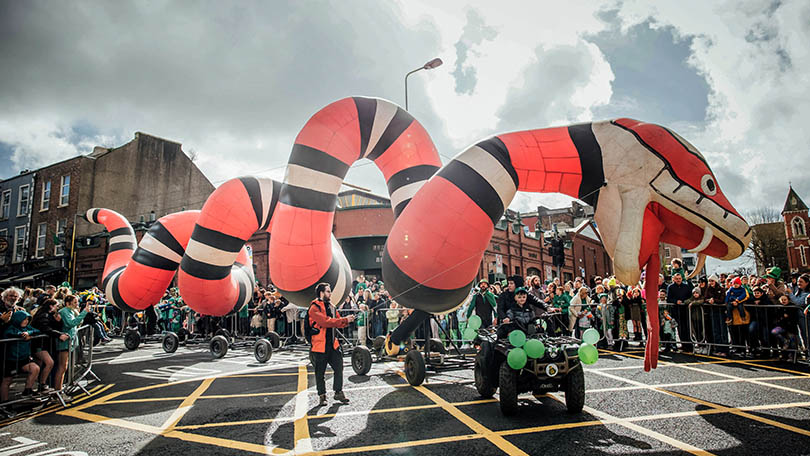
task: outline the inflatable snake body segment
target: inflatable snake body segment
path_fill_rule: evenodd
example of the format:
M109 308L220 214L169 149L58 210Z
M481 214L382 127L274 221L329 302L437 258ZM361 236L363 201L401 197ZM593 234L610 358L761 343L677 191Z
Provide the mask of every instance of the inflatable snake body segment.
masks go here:
M383 254L383 278L390 293L398 303L417 310L413 324L429 314L452 310L467 297L496 224L518 191L562 193L582 200L595 207L595 219L618 279L625 283L638 283L642 268L647 268L646 290L648 315L657 315L658 243L666 241L699 253L698 270L702 268L706 255L729 260L741 255L750 240L750 228L724 196L703 156L689 143L666 128L629 119L622 119L500 134L469 147L442 167L434 144L423 127L400 107L381 99L354 97L332 103L314 115L297 136L283 183L252 177L235 178L214 190L194 222L184 218L190 237L172 234L184 251L179 262L178 284L186 304L202 314L222 315L241 307L254 279L239 265L251 264L243 251L244 243L258 230L270 231L269 270L272 281L290 301L305 307L314 297L314 285L327 281L333 288L333 302L341 302L350 291L351 269L341 249L331 233L338 192L350 165L363 158L373 160L385 177L396 218ZM146 255L119 253L112 242L103 280L113 297L117 289L127 306L135 303L123 290L151 283L155 290L171 281L170 264L146 260ZM658 318L648 319L650 339L645 360L645 370L657 366ZM122 219L91 217L112 232L122 227ZM391 335L392 343L400 342L414 327L412 323ZM158 249L177 267L179 248ZM139 306L153 305L159 298L155 291L137 301Z

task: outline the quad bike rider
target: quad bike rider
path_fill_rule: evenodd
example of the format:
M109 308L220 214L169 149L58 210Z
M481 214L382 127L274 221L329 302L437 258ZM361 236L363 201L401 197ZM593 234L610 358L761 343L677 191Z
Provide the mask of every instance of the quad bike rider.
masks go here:
M505 314L496 330L482 328L479 332L480 347L475 364L475 387L483 398L491 398L500 388L500 407L503 415L512 415L518 411L517 395L528 391L537 395L564 390L568 412L577 413L583 409L585 396L584 373L578 354L580 340L567 336L555 336L554 328L561 324L559 311L549 312L540 300L528 294L525 288L521 287L514 291L514 305L507 308ZM539 319L534 311L534 307L541 308L544 312ZM588 349L594 348L586 343Z

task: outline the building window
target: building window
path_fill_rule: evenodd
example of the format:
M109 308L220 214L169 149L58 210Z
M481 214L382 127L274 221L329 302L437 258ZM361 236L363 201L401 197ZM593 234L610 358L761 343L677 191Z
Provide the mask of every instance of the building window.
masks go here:
M70 182L70 175L62 176L61 181L60 201L59 206L67 206L69 202Z
M11 190L5 190L2 194L2 200L0 203L0 218L4 219L8 219L10 215Z
M807 259L806 252L807 246L802 245L799 248L800 257L801 265L806 267L807 265Z
M57 220L56 237L61 241L55 245L54 250L54 256L59 256L64 255L64 243L65 241L64 236L67 222L67 218L62 220Z
M515 266L515 275L520 275L521 271L520 273L520 268L519 266Z
M37 230L37 241L35 255L36 258L44 258L46 240L47 226L47 222L38 224Z
M5 265L6 263L7 254L7 249L6 252L0 253L0 265ZM6 238L6 241L8 241L8 230L6 229L0 229L0 238Z
M49 210L49 204L51 189L51 181L46 181L48 182L43 182L42 191L41 207L41 211Z
M19 226L15 228L15 233L13 255L13 262L20 262L24 261L25 257L25 249L27 233L27 226Z
M19 189L19 194L17 217L28 215L29 210L30 196L30 185L22 185Z
M669 247L665 247L664 250L664 254L665 258L669 259L671 256L671 252Z
M793 218L792 223L792 228L794 237L802 237L806 236L806 229L803 219L798 216Z

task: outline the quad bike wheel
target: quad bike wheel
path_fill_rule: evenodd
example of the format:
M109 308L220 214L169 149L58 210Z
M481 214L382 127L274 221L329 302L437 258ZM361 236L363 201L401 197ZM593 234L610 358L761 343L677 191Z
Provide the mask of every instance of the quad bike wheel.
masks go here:
M518 410L518 393L517 389L518 371L512 369L506 362L502 362L499 372L499 387L500 391L499 398L500 408L503 415L508 416L516 414Z
M565 381L565 401L567 409L569 413L580 413L584 407L585 397L585 386L584 371L582 365L578 364L572 371L570 371Z

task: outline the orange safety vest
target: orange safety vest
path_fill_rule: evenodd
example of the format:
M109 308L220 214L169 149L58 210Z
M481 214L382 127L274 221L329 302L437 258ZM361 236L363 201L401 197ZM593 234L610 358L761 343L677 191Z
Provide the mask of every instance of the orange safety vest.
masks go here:
M326 328L322 328L318 325L315 322L311 317L308 311L307 317L312 328L318 329L319 333L311 335L311 352L325 353L327 330ZM320 311L328 318L325 305L323 302L316 299L311 302L310 309L310 313L314 305L317 306ZM340 345L337 337L333 337L333 349L338 349Z

